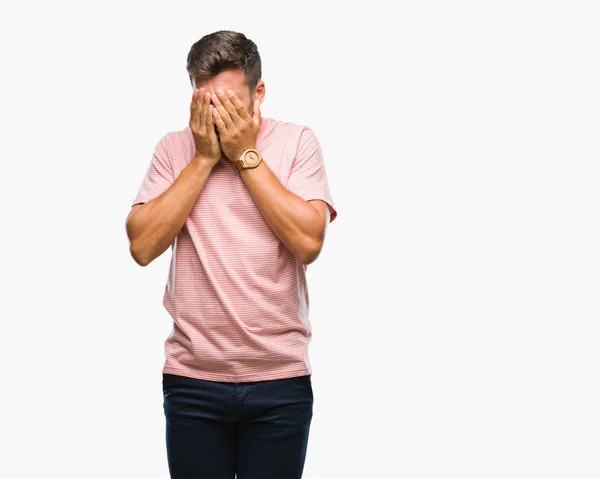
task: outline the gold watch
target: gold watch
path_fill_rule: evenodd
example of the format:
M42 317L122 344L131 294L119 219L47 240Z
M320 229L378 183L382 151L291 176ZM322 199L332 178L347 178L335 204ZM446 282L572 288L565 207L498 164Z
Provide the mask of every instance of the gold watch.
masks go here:
M250 168L254 168L259 165L263 158L262 157L258 150L250 148L244 151L240 157L240 158L232 162L234 167L238 173L244 169Z

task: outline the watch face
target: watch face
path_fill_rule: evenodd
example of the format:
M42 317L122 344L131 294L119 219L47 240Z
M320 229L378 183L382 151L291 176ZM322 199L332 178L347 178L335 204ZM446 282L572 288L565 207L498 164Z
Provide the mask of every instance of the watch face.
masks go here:
M247 165L253 166L257 165L260 159L259 155L254 151L247 151L244 157L245 162L249 164Z

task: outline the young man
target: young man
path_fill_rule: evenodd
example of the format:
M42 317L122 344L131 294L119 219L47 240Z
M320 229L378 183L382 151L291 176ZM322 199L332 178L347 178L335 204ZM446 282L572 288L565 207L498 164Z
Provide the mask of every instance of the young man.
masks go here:
M319 142L311 128L260 116L260 107L266 91L261 76L261 60L255 44L239 32L219 31L203 37L191 47L187 60L187 68L194 91L188 128L168 133L160 140L126 222L131 254L138 264L146 266L171 246L172 258L163 303L173 319L173 331L166 341L163 383L167 454L172 479L256 479L296 479L302 476L312 413L313 396L307 350L311 337L308 296L305 271L322 249L326 228L337 215L330 192Z

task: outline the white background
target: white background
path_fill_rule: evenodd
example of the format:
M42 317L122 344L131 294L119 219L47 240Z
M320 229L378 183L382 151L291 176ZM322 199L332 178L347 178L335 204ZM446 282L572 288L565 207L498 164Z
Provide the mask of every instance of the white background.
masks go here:
M1 54L2 234L0 478L168 478L161 383L164 343L172 324L161 303L171 250L144 269L129 256L125 219L159 138L167 132L187 127L191 89L185 69L187 51L201 36L223 28L241 31L259 45L267 91L262 115L309 125L320 139L339 218L331 225L321 258L308 269L311 301L314 416L304 478L478 478L600 478L599 294L599 164L600 90L598 14L592 1L517 1L495 2L292 2L19 2L0 11Z

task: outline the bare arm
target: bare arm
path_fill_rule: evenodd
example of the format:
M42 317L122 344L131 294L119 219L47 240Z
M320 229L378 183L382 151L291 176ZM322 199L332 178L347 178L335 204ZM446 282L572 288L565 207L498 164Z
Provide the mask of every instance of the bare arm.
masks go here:
M130 252L135 261L142 266L146 266L159 256L171 245L187 219L215 164L217 164L221 156L221 150L212 120L212 105L210 105L210 93L204 87L194 90L190 107L190 118L189 125L194 137L196 153L190 162L164 193L146 203L134 205L126 221L126 229L130 242Z
M130 252L135 261L142 266L146 266L163 253L172 243L184 224L199 195L203 188L214 165L214 160L205 160L199 156L195 156L185 168L171 186L161 195L146 203L134 205L127 219L126 228L130 243Z
M323 246L325 231L330 219L330 212L327 203L319 200L306 201L287 190L263 161L255 168L242 170L241 175L247 188L264 218L278 238L290 249L302 264L309 264L317 258Z
M264 218L278 238L287 246L302 264L309 264L317 258L322 248L327 226L331 219L329 206L325 201L316 199L308 201L284 187L263 160L257 167L250 169L243 169L240 173L247 188ZM261 122L260 101L258 97L254 99L253 116L249 113L242 102L232 90L226 93L219 89L216 94L212 94L214 120L220 132L221 144L225 155L230 159L237 159L246 148L256 148L256 141Z

